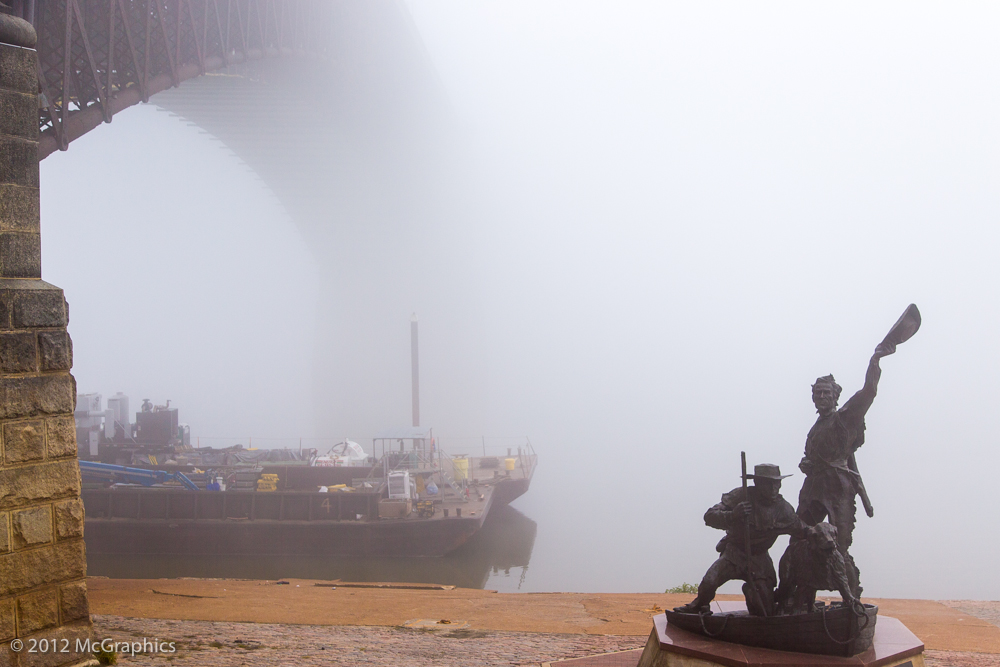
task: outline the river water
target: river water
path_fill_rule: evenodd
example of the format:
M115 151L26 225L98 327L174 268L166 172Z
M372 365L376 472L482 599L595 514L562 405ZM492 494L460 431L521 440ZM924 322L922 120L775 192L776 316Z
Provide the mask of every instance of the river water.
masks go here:
M485 588L507 591L525 590L538 524L510 505L492 508L481 531L459 549L442 558L300 556L223 556L141 555L118 556L105 554L88 555L88 574L115 578L168 578L183 577L261 579L273 580L285 578L379 582L435 583L470 588Z

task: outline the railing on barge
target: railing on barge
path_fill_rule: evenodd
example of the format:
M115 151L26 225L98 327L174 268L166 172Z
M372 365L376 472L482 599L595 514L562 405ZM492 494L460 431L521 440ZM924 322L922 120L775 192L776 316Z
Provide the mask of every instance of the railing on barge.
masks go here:
M498 470L504 471L504 460L510 458L515 459L516 470L520 470L522 477L530 479L537 464L537 455L529 438L525 436L501 437L469 436L445 436L438 439L442 447L446 447L451 458L462 457L470 460L470 474L474 468L472 462L496 461ZM477 470L492 469L480 463L474 466Z
M192 491L181 489L161 488L118 487L109 489L84 489L81 494L88 519L105 519L191 521L229 520L260 521L365 521L377 519L379 494L375 492L348 492L319 494L311 492L284 491L263 493L235 491Z

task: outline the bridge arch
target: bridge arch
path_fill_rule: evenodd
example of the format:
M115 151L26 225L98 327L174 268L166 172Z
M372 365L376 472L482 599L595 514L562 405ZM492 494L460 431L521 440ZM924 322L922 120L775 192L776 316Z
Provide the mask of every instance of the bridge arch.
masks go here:
M471 310L467 283L450 276L469 274L455 255L435 254L463 214L448 192L456 177L453 125L448 103L404 4L396 0L364 2L317 0L58 0L35 4L42 66L39 156L50 159L73 141L144 98L194 123L222 141L258 175L278 197L302 233L320 265L323 293L318 302L319 341L336 350L365 350L392 345L393 322L404 322L413 309L428 311L426 294L444 294L460 285L459 309ZM406 366L383 354L342 352L334 359L322 354L313 386L317 416L329 418L332 407L338 421L382 427L385 407L362 401L344 386L323 380L335 371L342 378L371 380L391 393ZM451 333L459 331L459 316L441 312ZM14 9L28 15L32 2L15 0ZM69 45L70 60L59 55Z

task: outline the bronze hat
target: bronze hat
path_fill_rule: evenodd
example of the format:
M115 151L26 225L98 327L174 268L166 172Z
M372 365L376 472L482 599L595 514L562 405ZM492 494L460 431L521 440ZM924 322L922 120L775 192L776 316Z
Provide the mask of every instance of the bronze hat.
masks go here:
M761 479L780 480L791 476L793 475L781 475L779 466L774 464L764 463L766 464L759 464L754 466L754 473L751 475L747 475L748 479Z

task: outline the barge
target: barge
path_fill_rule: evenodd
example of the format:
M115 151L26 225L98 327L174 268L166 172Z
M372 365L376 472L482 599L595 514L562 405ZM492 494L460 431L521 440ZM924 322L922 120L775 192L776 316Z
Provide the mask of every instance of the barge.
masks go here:
M120 392L108 400L108 410L102 410L100 394L78 394L75 414L85 512L85 539L88 554L131 554L243 556L321 555L332 556L441 556L453 552L480 531L492 506L508 504L528 490L538 460L529 441L501 456L487 456L484 438L482 457L450 456L441 449L430 428L420 427L416 315L411 320L411 355L414 426L384 432L374 437L370 456L359 444L345 440L321 457L315 449L282 450L256 450L239 446L218 450L192 445L190 429L179 421L178 409L144 400L133 425L127 396Z
M125 487L102 490L87 489L82 492L86 512L85 535L88 552L126 554L269 555L293 555L298 554L443 556L460 546L480 530L494 500L492 489L484 489L483 500L468 503L442 502L432 517L407 516L399 518L379 517L380 493L240 492L191 491L162 488ZM442 512L451 508L448 517Z
M415 427L387 432L373 439L373 455L381 444L381 455L351 466L261 465L202 470L192 465L120 465L126 461L107 447L99 458L117 463L88 461L81 457L86 544L89 554L257 556L306 555L353 556L442 556L456 550L479 532L493 505L506 505L528 490L538 460L529 442L507 456L451 457L436 446L431 430ZM150 460L135 456L136 447L129 447L131 460Z

